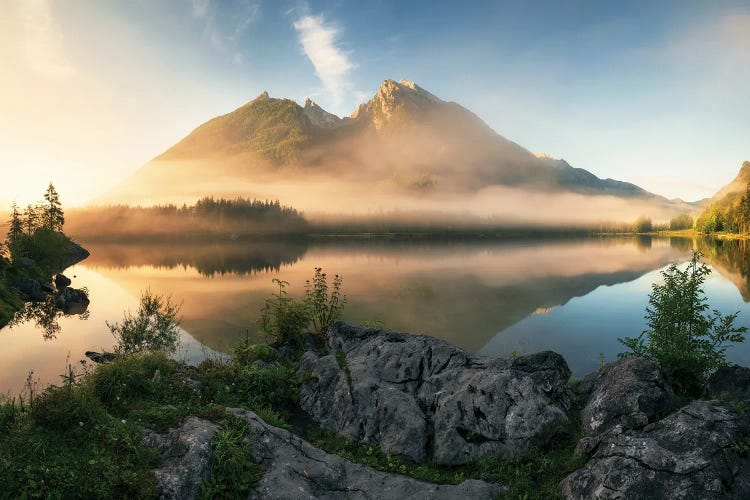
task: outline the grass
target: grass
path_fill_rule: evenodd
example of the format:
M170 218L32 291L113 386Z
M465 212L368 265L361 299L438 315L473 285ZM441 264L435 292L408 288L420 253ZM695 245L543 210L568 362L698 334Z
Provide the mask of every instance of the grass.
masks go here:
M158 466L160 458L156 451L141 444L143 427L163 432L179 425L186 416L194 415L216 422L220 427L213 445L213 459L210 478L201 486L200 498L229 498L248 497L262 476L263 467L255 462L252 445L248 440L248 423L226 414L225 407L240 407L253 410L269 424L294 430L289 422L296 405L299 384L293 364L283 360L268 346L254 346L246 340L237 345L232 361L207 360L196 368L177 362L159 352L147 352L125 356L95 368L84 366L74 369L70 367L61 384L38 392L30 385L23 396L0 402L0 485L0 498L97 498L108 497L157 498L159 492L151 471ZM307 440L326 451L385 472L399 474L434 483L455 484L473 478L496 482L509 487L509 498L538 499L560 498L559 482L583 463L573 452L579 426L574 415L570 436L551 450L532 450L511 460L491 456L461 467L442 467L433 463L419 464L383 453L378 446L355 444L331 432L315 428L300 432Z
M317 428L307 432L306 439L318 447L328 452L384 472L399 474L428 482L442 484L458 484L468 479L478 479L502 484L508 487L507 498L531 500L535 499L544 500L562 498L559 484L562 479L585 463L585 458L576 456L574 452L576 440L572 438L553 450L531 450L510 460L503 458L499 455L482 458L473 463L463 466L453 467L439 466L433 463L418 464L384 453L378 446L356 444L330 431Z

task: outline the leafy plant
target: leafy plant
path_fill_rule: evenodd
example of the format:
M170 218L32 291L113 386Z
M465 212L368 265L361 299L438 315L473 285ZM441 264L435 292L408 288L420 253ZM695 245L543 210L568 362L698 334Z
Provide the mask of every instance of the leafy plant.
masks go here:
M181 306L173 303L170 296L155 295L148 290L141 294L139 309L136 314L126 311L122 323L106 323L111 332L118 342L114 350L119 354L129 354L145 351L162 351L168 353L175 353L179 342L179 325L181 320L178 316Z
M301 335L310 323L308 311L305 305L288 296L286 289L288 282L274 278L272 282L278 286L278 292L273 294L271 298L266 299L258 322L260 329L269 339L273 343L288 345L296 350L302 350L302 342Z
M699 395L709 375L719 367L726 364L725 352L728 343L739 343L744 341L747 328L733 325L739 313L723 316L717 309L710 312L703 285L711 270L706 264L700 262L701 252L695 251L688 265L683 270L674 263L662 272L663 283L653 283L645 318L649 327L638 336L619 339L630 351L619 356L642 356L655 361L679 393L687 395Z
M341 294L342 278L339 274L334 275L330 293L328 283L327 274L322 271L322 268L315 268L313 280L306 281L304 302L308 310L314 331L323 337L330 326L340 318L347 300L345 295Z

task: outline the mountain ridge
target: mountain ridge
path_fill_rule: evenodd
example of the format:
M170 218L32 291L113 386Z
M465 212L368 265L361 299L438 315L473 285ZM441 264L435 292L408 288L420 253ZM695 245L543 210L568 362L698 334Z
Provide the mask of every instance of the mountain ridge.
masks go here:
M682 211L694 210L694 205L670 201L629 182L600 178L587 170L570 165L567 161L533 153L496 132L476 114L457 103L443 100L412 81L385 79L371 98L358 106L348 117L340 117L327 111L308 98L302 106L292 99L271 97L267 91L234 110L204 122L184 138L141 168L119 191L134 193L138 184L163 174L167 180L161 183L176 188L187 183L191 190L198 190L193 178L198 172L224 178L237 178L249 182L275 182L286 174L301 179L330 177L371 184L379 189L421 196L438 193L473 193L490 186L503 186L537 191L612 196L625 199L644 199Z

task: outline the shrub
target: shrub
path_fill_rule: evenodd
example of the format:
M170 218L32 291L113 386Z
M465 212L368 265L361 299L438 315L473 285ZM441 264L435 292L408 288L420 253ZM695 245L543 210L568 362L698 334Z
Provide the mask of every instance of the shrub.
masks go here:
M279 287L279 291L266 300L261 312L261 316L259 320L259 327L272 343L287 345L296 350L302 350L302 342L301 335L310 323L310 317L306 305L288 296L286 289L288 282L274 278L272 282Z
M174 304L169 296L154 295L148 290L141 295L139 308L135 316L126 310L122 323L106 323L111 332L118 342L114 350L120 354L129 354L144 351L163 351L167 353L175 353L179 342L179 324L181 320L178 316L180 309L180 305Z
M30 404L30 414L33 421L37 424L50 429L65 430L80 426L89 426L105 418L105 412L99 401L95 398L87 388L76 384L67 384L62 386L50 386Z
M332 324L340 319L344 307L346 303L346 296L341 294L342 278L340 275L335 275L333 280L330 295L328 285L327 274L322 272L322 268L315 268L313 279L306 282L306 290L304 300L305 305L307 309L315 332L322 336L324 336Z
M120 405L137 398L149 397L161 394L166 386L174 370L174 366L163 352L144 352L121 357L111 362L100 365L89 377L89 382L96 397L102 402L110 406Z
M637 337L619 339L630 351L619 356L643 356L656 362L678 392L685 395L696 395L700 393L709 375L719 367L727 363L725 353L728 342L742 343L747 328L733 326L738 313L723 316L716 309L709 313L709 307L702 287L711 269L705 264L700 263L701 253L696 251L687 267L681 269L674 263L661 273L664 283L653 283L645 318L648 320L648 328Z
M271 363L280 361L280 357L274 348L265 344L254 344L250 338L246 337L238 342L234 347L232 359L233 363L242 366L250 365L257 361L261 361Z

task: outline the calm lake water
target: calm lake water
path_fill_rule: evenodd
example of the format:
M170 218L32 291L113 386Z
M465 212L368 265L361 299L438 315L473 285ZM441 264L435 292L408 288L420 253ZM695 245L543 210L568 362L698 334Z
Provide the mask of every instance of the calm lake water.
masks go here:
M348 300L344 320L435 336L473 352L500 357L551 349L564 355L576 377L595 370L601 358L611 362L623 349L616 338L640 334L645 325L643 317L651 284L659 279L659 271L672 262L686 262L694 244L703 250L713 271L705 287L712 306L725 313L740 311L739 323L750 327L749 249L741 243L649 238L600 238L569 240L533 240L473 243L403 243L376 241L353 243L308 243L128 245L84 244L93 254L86 261L66 271L76 287L88 287L91 301L87 317L58 315L0 330L0 392L18 393L30 372L42 385L59 381L68 360L73 363L84 358L85 350L109 350L113 341L104 321L118 321L126 309L135 310L141 290L170 294L182 305L183 346L180 356L194 362L207 355L229 352L235 342L246 334L263 341L255 326L263 301L274 290L273 277L289 281L291 294L300 296L315 267L343 275ZM729 360L750 366L750 343L729 348Z

